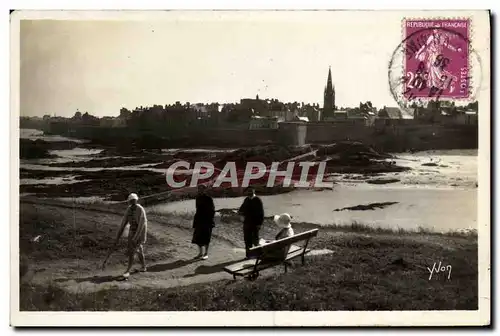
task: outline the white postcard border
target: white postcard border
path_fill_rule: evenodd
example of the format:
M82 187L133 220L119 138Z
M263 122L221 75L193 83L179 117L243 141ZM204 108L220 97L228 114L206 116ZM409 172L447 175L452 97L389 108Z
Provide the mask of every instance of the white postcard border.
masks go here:
M10 321L12 326L390 326L434 326L487 325L491 320L490 299L491 295L490 252L490 138L490 98L491 94L490 79L490 24L488 11L401 11L401 16L436 17L443 16L468 15L473 17L477 40L473 41L474 47L480 54L483 65L482 89L478 97L481 112L479 116L478 185L478 201L479 311L374 311L352 312L343 311L323 312L100 312L19 312L19 233L17 229L19 224L19 141L19 23L21 19L51 18L56 19L83 19L88 20L102 18L123 20L133 15L137 18L159 18L167 12L113 11L87 11L83 12L59 11L20 11L11 15L11 111L10 120L11 154L11 176L10 194L11 198L10 229L11 316Z

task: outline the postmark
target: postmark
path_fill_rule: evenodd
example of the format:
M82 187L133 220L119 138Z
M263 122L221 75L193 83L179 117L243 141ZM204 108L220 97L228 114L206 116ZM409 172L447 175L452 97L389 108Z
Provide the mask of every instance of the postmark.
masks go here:
M447 19L414 19L408 18L402 21L403 40L393 53L389 67L389 82L392 95L401 107L420 106L431 100L447 100L468 102L476 99L481 81L481 63L479 57L472 47L471 38L471 20L467 18Z

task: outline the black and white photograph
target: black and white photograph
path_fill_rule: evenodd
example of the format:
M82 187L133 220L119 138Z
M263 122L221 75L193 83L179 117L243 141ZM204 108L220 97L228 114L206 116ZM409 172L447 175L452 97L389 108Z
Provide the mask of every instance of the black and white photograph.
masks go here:
M304 10L30 11L11 11L11 233L11 324L17 326L111 325L116 326L425 326L489 325L490 321L490 134L491 65L490 12L486 10L364 10Z

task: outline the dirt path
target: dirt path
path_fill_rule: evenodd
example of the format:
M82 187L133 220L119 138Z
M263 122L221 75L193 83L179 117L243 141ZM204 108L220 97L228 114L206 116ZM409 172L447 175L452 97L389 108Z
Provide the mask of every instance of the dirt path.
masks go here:
M93 292L108 288L130 288L134 287L153 288L166 288L186 285L203 282L207 282L231 278L222 269L225 265L244 258L244 250L217 246L212 249L210 259L202 261L192 259L193 251L189 254L181 253L176 257L157 263L149 264L148 272L140 273L133 273L128 281L120 281L119 276L124 270L124 266L110 266L104 271L98 269L100 260L94 263L84 263L77 262L73 265L64 264L64 269L55 270L51 269L36 273L32 280L36 283L46 283L53 280L59 286L69 291L80 292ZM135 269L139 268L138 264Z
M208 260L193 260L197 252L197 248L191 244L191 219L180 216L148 214L148 242L146 246L146 260L148 264L148 272L133 273L127 282L118 280L126 267L126 257L123 250L112 255L105 270L100 269L108 246L100 246L111 244L112 238L99 239L99 232L107 232L106 238L115 235L122 216L112 210L106 211L97 210L73 209L69 206L31 202L21 208L21 225L29 225L31 219L38 228L42 221L52 221L55 227L63 226L71 232L73 227L80 228L90 236L98 241L97 250L87 250L76 243L69 253L54 253L50 259L44 258L31 260L29 273L23 278L23 282L44 285L53 284L72 292L94 293L100 290L110 288L166 288L215 281L223 279L232 279L231 275L223 271L223 267L244 258L244 253L241 228L237 223L226 223L218 222L214 231ZM392 239L401 239L433 245L437 245L448 250L453 249L461 240L443 236L414 235L410 237L388 235ZM72 234L61 237L59 234L47 232L45 236L49 244L39 248L43 251L50 249L59 241L63 241L68 245L72 245ZM265 237L274 235L276 228L266 225L261 234ZM263 276L283 271L282 266L262 272ZM314 250L312 254L321 254L332 253L332 250ZM347 233L330 231L329 235L343 235ZM136 259L135 270L140 267ZM39 228L36 232L43 233L43 229Z

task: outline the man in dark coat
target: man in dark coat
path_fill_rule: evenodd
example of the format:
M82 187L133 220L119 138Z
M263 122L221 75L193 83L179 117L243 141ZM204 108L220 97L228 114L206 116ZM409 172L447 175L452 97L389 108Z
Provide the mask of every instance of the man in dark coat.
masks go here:
M259 246L259 232L264 220L264 211L263 204L260 198L256 196L254 188L248 188L248 195L245 199L238 212L243 218L243 226L244 238L246 253L248 259L248 250L254 246Z
M215 206L212 197L206 194L205 186L200 185L198 189L198 194L196 198L196 211L193 222L194 233L193 234L192 243L198 245L199 249L199 255L195 258L200 258L204 260L208 258L208 250L212 234L212 230L215 225L214 219L215 213ZM204 246L205 251L202 250Z

